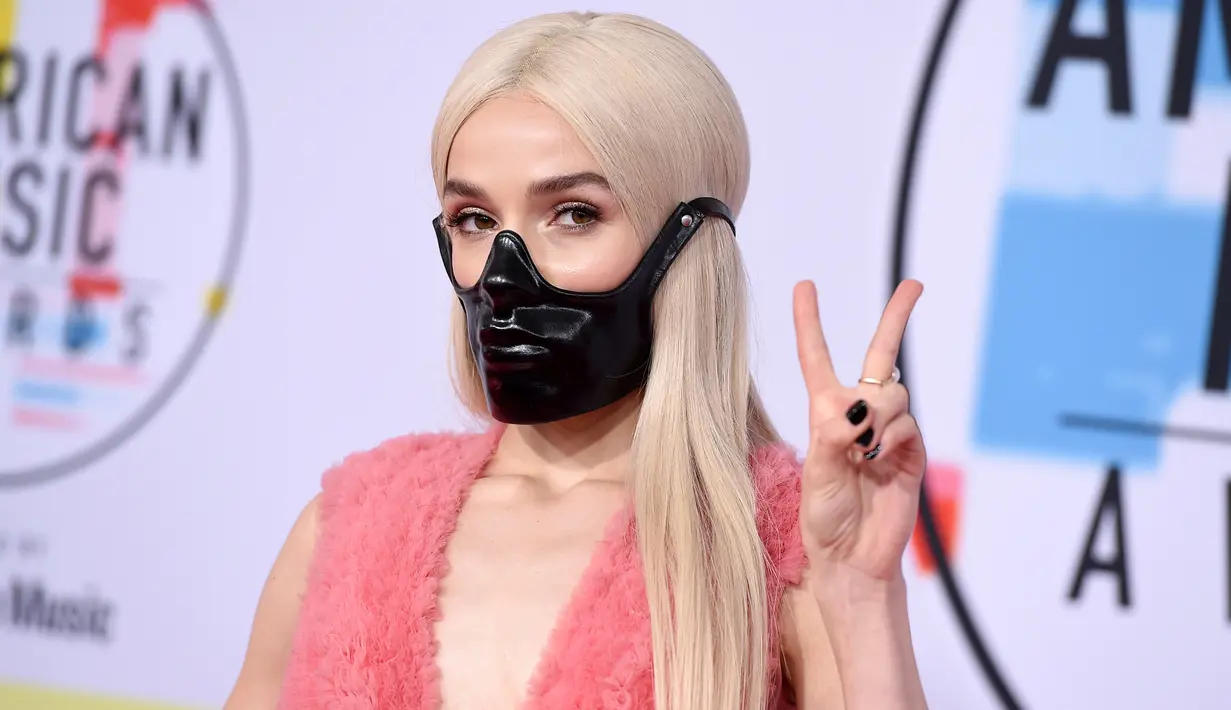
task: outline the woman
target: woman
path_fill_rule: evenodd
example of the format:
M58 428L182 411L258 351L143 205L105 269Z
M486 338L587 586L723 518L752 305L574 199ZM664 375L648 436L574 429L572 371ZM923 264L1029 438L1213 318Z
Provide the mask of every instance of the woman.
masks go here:
M456 389L466 406L497 421L482 435L405 436L351 457L324 476L322 491L297 521L262 593L247 658L227 708L649 708L737 710L795 704L808 710L925 708L909 635L901 558L916 516L925 453L894 366L902 333L922 286L904 282L885 311L856 388L841 386L830 364L811 283L798 285L794 304L799 356L810 398L811 441L802 467L780 442L752 386L745 337L745 278L733 226L749 181L749 147L742 116L726 81L702 53L675 32L637 16L574 13L542 16L516 24L489 40L467 61L445 98L433 136L433 169L443 211L435 226L446 272L457 294L453 338Z

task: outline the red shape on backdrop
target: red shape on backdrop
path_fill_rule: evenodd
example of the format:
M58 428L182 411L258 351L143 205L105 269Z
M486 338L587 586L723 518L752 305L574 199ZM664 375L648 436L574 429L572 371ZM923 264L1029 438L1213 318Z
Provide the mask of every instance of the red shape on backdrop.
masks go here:
M100 48L105 48L110 37L117 30L130 27L142 29L147 29L160 9L199 4L184 0L104 0L102 18L100 25Z
M947 558L952 561L956 552L964 494L964 472L957 464L930 464L927 468L924 481L943 550ZM928 576L935 572L936 561L928 545L921 517L916 522L911 541L911 547L918 571L921 576Z
M93 273L83 270L79 270L70 276L69 285L71 294L75 300L108 300L118 298L122 291L122 285L118 277L108 273Z
M205 0L101 0L101 9L96 38L95 56L106 62L113 41L118 34L125 32L143 33L149 30L161 10L182 7L204 10ZM121 291L121 280L112 273L113 265L107 264L87 272L82 270L70 275L69 288L72 298L83 300L98 298L108 299L117 297ZM101 120L95 115L99 135L93 149L114 154L108 161L118 169L122 166L121 148L109 117Z

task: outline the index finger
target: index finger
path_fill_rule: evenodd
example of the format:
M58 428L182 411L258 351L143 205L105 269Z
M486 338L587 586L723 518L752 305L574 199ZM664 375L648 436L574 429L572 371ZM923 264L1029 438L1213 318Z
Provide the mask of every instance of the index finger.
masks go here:
M897 288L885 308L878 326L867 351L863 368L863 377L870 377L884 380L890 377L897 362L903 337L911 314L923 290L923 285L915 280L904 280Z
M804 281L797 284L794 290L794 323L796 335L798 355L807 390L813 396L839 385L821 325L815 285L810 281Z

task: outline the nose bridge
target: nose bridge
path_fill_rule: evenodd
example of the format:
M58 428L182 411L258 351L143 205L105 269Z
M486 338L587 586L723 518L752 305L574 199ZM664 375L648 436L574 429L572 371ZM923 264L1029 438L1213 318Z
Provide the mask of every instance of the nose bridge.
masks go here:
M494 238L486 265L480 277L480 285L495 309L516 306L524 300L539 295L543 286L525 242L515 233L503 231Z

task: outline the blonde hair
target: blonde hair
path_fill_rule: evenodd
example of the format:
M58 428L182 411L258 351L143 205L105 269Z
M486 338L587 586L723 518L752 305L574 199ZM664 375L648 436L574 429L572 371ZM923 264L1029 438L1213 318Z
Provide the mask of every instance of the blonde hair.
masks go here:
M652 626L656 706L665 710L743 710L766 707L770 627L764 547L755 524L756 493L749 467L750 448L778 441L751 380L746 330L746 275L732 229L720 219L707 219L667 274L655 298L653 356L633 443L633 497ZM433 133L432 163L437 190L442 194L451 143L465 120L488 99L513 93L532 96L564 117L595 158L646 245L679 203L702 195L721 199L737 214L745 198L750 170L749 143L742 115L727 81L703 53L679 34L650 20L626 14L564 13L540 16L514 24L486 41L467 61L447 93ZM452 345L457 395L472 412L487 414L483 386L469 348L461 306L454 304Z

